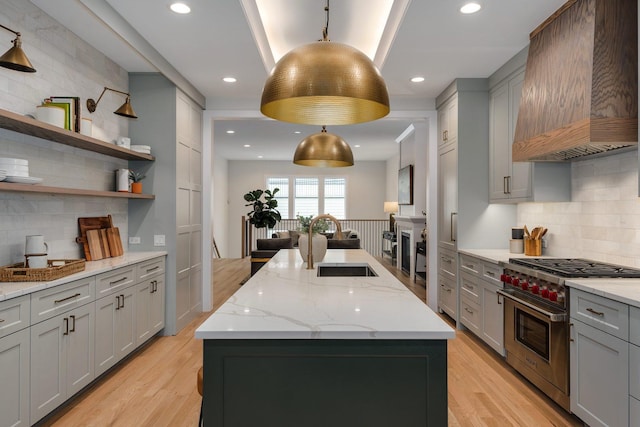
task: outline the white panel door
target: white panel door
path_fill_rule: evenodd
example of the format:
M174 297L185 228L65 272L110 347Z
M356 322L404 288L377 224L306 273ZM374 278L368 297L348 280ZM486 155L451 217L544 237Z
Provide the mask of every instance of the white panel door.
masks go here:
M504 83L493 90L490 95L490 167L489 171L490 175L490 200L495 201L509 198L508 187L508 183L511 167L511 151L510 147L513 140L510 133L509 112L509 87L508 83Z
M0 415L0 427L18 427L29 426L29 394L30 386L29 382L30 344L30 332L27 328L6 336L0 339Z
M510 198L528 198L532 197L532 166L530 162L512 162L512 146L514 138L516 124L525 72L523 71L519 73L509 80L509 100L510 110L508 150L509 163L511 166L511 177L509 182Z

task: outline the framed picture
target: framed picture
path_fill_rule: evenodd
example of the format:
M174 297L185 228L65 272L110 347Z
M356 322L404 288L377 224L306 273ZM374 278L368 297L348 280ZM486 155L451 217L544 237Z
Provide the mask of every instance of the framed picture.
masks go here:
M409 165L399 170L398 177L398 205L413 205L413 165Z

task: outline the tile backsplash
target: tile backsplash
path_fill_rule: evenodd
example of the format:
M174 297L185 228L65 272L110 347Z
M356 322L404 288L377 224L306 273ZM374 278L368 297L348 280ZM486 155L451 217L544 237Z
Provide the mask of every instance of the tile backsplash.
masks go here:
M517 213L518 225L526 224L530 228L541 225L549 229L547 236L548 247L544 251L545 255L568 257L580 257L619 264L640 267L640 198L638 198L638 154L636 150L619 154L573 162L572 167L572 201L564 203L524 203L518 205Z
M104 86L128 90L128 75L126 71L28 1L24 0L4 0L0 13L0 23L22 34L23 48L38 72L31 74L0 68L0 108L21 114L32 114L44 98L51 96L77 96L81 98L82 116L93 119L94 137L110 142L120 135L128 136L128 120L112 114L123 102L123 97L104 95L95 114L90 114L85 105L87 97L97 99ZM49 246L49 258L79 258L83 253L75 240L78 235L77 217L112 215L123 239L127 238L127 199L38 194L0 191L0 266L23 261L25 236L31 234L43 234ZM127 167L127 161L0 129L0 157L28 159L30 175L44 179L42 185L113 191L115 187L114 170ZM3 51L10 48L8 32L7 43L2 47Z

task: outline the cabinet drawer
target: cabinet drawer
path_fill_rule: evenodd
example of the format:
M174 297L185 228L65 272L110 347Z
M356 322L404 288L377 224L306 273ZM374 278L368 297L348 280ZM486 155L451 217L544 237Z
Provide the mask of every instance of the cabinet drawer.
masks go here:
M471 301L476 304L480 304L480 294L481 292L478 278L466 272L461 272L460 282L461 296L465 296Z
M438 266L440 273L449 278L455 280L457 272L457 260L456 256L454 252L447 251L440 249L439 261L439 266Z
M475 258L460 254L460 270L479 276L482 274L482 261Z
M438 291L438 296L439 308L450 316L455 319L456 314L457 300L457 295L454 283L450 283L449 281L444 279L439 280L440 287Z
M640 309L636 307L630 306L629 309L629 341L634 344L640 346Z
M148 261L142 262L136 265L136 283L158 275L163 275L165 272L165 257L160 257Z
M96 286L97 298L100 298L118 291L134 284L135 280L135 265L132 266L124 267L100 274L96 278Z
M94 277L89 277L33 293L31 296L31 323L34 324L50 318L74 308L84 305L95 300L95 282Z
M629 309L628 305L576 289L570 289L570 316L585 323L619 338L628 341L629 337Z
M629 391L630 395L636 397L634 398L640 399L640 347L632 344L629 344Z
M467 327L475 334L479 336L481 329L481 311L480 306L469 299L466 295L462 295L460 302L460 319L461 323Z
M500 277L503 271L503 269L499 265L485 262L483 264L483 278L501 286L502 286L502 281L501 283Z
M14 298L0 302L0 338L29 326L31 321L30 316L30 295L25 295L20 297Z

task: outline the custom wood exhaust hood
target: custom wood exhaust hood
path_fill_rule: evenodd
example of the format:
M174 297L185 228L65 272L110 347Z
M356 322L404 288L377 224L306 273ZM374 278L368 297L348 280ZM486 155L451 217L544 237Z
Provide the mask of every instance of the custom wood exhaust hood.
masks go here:
M638 136L638 87L637 0L570 0L531 33L527 65L512 150L514 161L568 161L591 155L616 152L621 149L637 146Z

